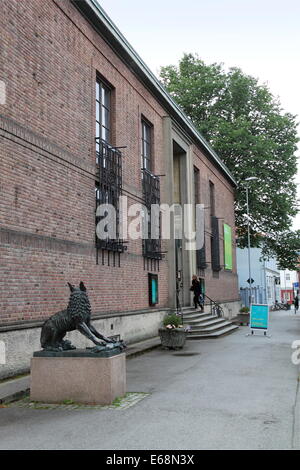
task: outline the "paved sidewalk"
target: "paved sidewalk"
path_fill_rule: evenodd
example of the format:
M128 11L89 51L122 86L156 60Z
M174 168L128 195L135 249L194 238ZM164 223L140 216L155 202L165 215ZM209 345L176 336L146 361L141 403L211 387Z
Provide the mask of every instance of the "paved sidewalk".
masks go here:
M234 334L214 340L187 342L185 350L175 352L165 351L159 348L127 361L127 376L128 392L149 394L133 405L124 409L83 410L49 409L31 409L12 407L0 409L0 449L111 449L116 450L149 449L153 450L232 449L300 449L300 426L299 367L292 363L292 341L300 339L300 316L288 311L277 311L270 314L270 338L257 335L247 337L248 327L242 327Z
M9 379L0 382L0 403L7 403L15 400L24 396L24 394L28 393L30 388L30 378L29 374L26 374L21 377ZM159 337L155 337L150 339L139 342L129 345L126 351L126 355L127 359L132 358L156 348L160 345L160 341Z

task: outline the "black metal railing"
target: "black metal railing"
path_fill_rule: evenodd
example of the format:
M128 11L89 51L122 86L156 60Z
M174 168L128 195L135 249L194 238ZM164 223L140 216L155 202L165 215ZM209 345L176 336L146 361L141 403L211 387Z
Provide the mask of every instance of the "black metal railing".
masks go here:
M143 241L143 257L156 260L161 260L163 256L161 249L160 218L160 214L158 210L155 214L155 219L153 218L153 214L151 210L152 205L160 206L160 181L159 176L155 176L148 169L142 168L143 201L147 212L144 219L145 223L145 227ZM157 237L152 238L154 232Z
M206 269L207 265L206 258L206 252L205 241L203 245L202 249L196 250L196 265L198 269L202 270Z
M213 216L211 218L212 235L211 240L211 258L212 270L216 272L221 270L220 258L219 233L219 221L217 217Z
M224 317L224 313L223 309L220 304L209 297L208 295L204 294L203 293L205 299L206 297L209 301L210 307L210 314L212 315L216 315L219 317Z
M120 237L120 214L119 199L122 193L122 154L119 149L114 147L99 139L97 142L96 161L98 172L98 180L96 183L96 212L100 205L106 204L112 206L114 209L114 213L112 222L112 226L114 234L111 237L109 230L107 237L96 237L96 247L101 249L120 253L126 250L125 242ZM100 216L96 215L96 226L105 215Z

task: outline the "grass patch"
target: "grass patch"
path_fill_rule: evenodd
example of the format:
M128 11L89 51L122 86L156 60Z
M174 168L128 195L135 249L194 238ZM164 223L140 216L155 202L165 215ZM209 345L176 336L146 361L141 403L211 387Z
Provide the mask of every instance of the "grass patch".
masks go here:
M78 404L79 406L79 403L77 403L73 400L71 399L67 399L63 401L62 400L61 404L66 405L74 405Z
M34 401L30 401L29 397L24 398L16 401L3 404L3 406L0 405L0 407L7 408L17 407L20 408L26 408L34 410L60 410L58 409L67 410L96 410L100 410L115 409L122 410L132 406L136 404L141 400L149 395L148 393L136 392L127 392L124 396L115 398L111 405L97 405L78 403L71 399L67 399L59 403L45 403Z
M126 394L127 395L126 393L125 397L116 397L112 403L111 407L112 406L116 406L117 407L121 406L123 399L126 398Z

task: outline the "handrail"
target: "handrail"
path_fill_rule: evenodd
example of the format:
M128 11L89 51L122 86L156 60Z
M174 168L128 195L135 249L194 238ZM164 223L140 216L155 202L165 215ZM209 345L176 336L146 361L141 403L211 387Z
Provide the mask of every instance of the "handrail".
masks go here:
M203 294L204 298L206 297L210 302L210 306L211 310L210 314L213 315L213 313L215 313L219 316L223 316L224 312L223 309L219 303L210 298L207 294Z

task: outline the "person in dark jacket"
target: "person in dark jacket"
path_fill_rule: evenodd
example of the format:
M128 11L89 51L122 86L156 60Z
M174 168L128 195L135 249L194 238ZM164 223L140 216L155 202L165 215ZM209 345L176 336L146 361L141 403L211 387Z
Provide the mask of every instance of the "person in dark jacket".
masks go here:
M203 309L203 302L202 304L200 300L201 290L201 286L199 281L196 275L193 275L192 280L192 285L190 289L194 294L194 299L193 299L195 308L196 310L199 304L200 307L202 311Z
M294 300L295 314L297 313L299 306L299 296L297 291L297 295L296 295Z

